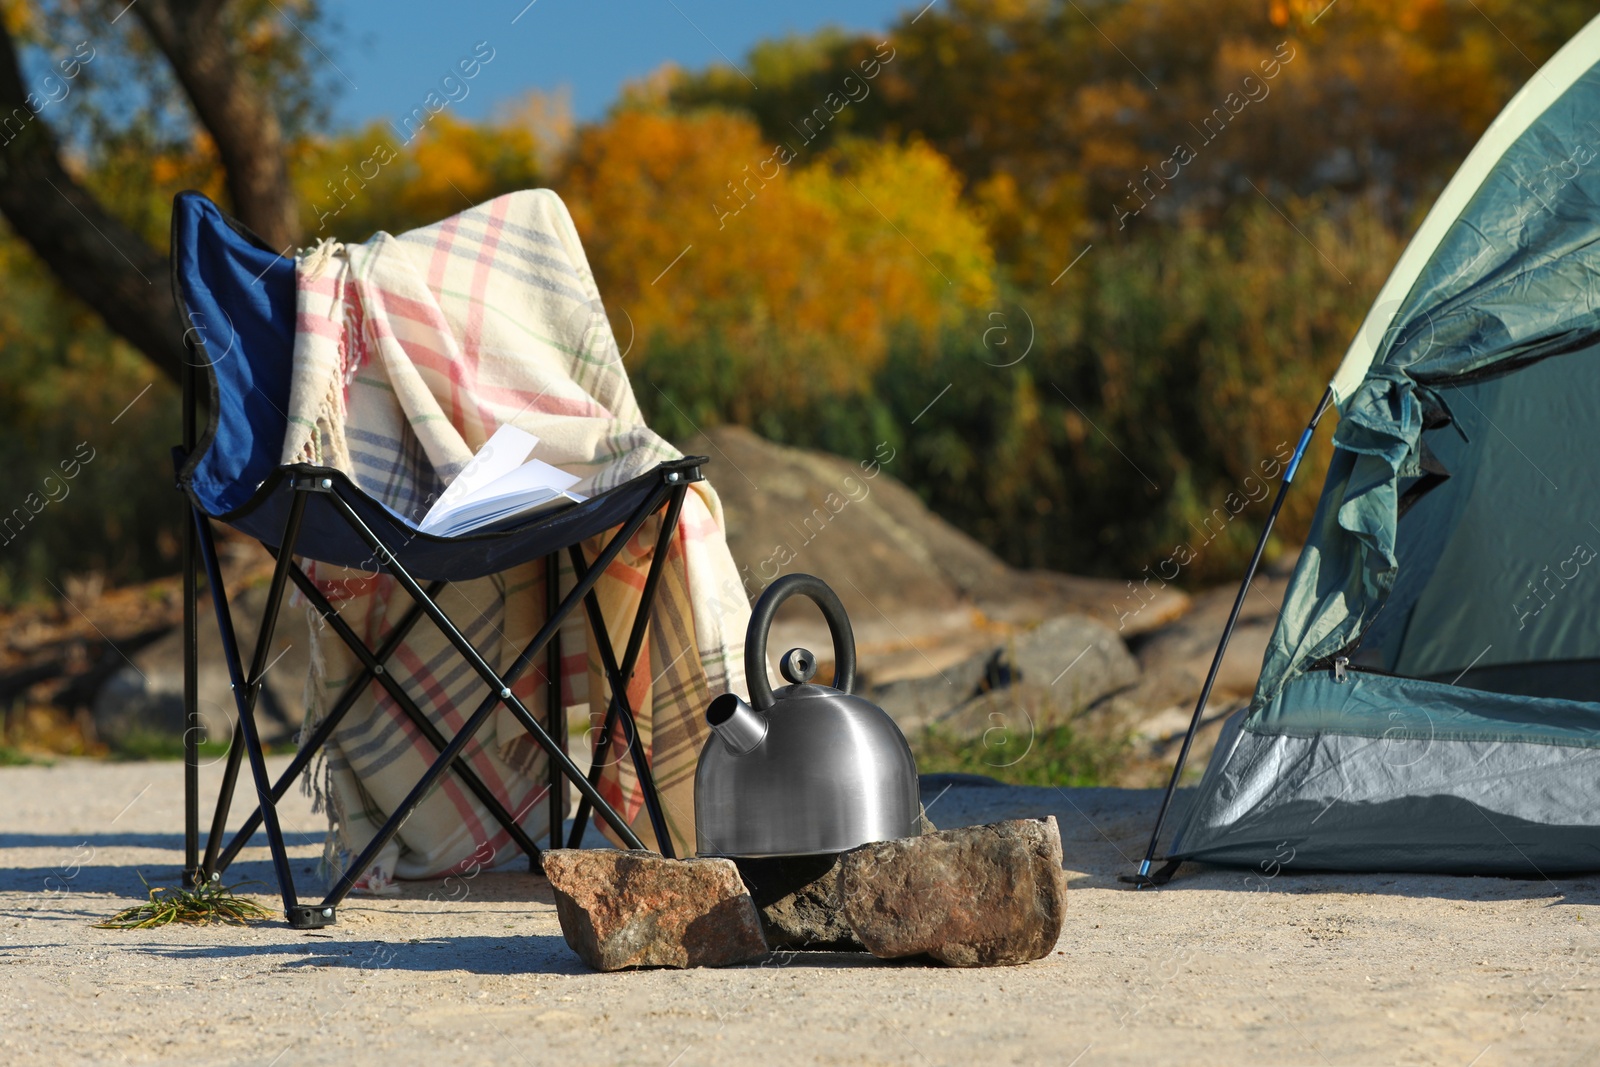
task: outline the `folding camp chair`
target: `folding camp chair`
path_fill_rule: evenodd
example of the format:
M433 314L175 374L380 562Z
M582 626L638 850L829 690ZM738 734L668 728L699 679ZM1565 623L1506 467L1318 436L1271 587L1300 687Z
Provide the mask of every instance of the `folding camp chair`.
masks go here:
M296 310L293 261L274 251L199 193L185 192L174 200L171 279L189 353L183 371L183 445L175 451L178 487L187 495L184 547L185 881L193 886L217 879L259 828L264 827L287 919L297 929L332 924L338 905L419 803L447 772L454 772L539 870L540 851L529 833L462 758L464 749L498 706L504 705L549 756L548 843L560 847L564 821L562 778L577 788L582 798L567 846L578 847L591 809L632 849L645 846L596 788L616 731L631 758L659 849L671 856L672 844L651 772L638 737L626 689L642 648L649 614L688 486L701 479L702 456L670 461L585 502L515 524L451 538L428 536L331 467L278 464L287 424ZM376 682L439 755L319 905L299 903L275 806L362 694ZM364 665L276 781L269 778L255 712L282 599L291 581ZM497 674L441 609L435 598L449 582L478 578L542 558L546 567L547 619L506 672ZM238 730L230 746L203 860L199 854L197 650L198 587L202 567L215 611L236 704ZM488 687L484 698L453 738L444 737L385 667L385 661L425 615ZM569 759L560 689L559 627L583 603L612 695L587 776ZM412 599L412 606L376 649L368 649L297 562L295 557L391 575ZM212 534L215 520L259 540L276 559L267 600L248 670L241 657ZM666 510L625 652L619 657L609 641L594 588L601 575L651 515ZM542 651L546 654L549 722L541 724L510 688ZM258 806L224 847L223 838L242 759L248 757ZM558 596L560 553L572 560L577 584L564 598ZM197 393L202 380L209 391L208 425L198 434ZM586 559L580 542L615 529L594 560Z

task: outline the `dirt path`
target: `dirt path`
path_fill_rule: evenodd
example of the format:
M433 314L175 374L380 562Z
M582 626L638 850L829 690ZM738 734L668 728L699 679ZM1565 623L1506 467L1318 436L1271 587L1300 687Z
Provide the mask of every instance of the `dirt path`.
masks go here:
M925 796L940 826L1052 812L1061 822L1072 886L1069 919L1055 955L1028 967L971 971L902 966L837 953L770 957L766 964L718 971L588 974L564 946L547 885L528 873L490 872L462 884L410 884L402 897L350 902L336 927L310 935L284 927L96 931L88 924L142 895L138 871L159 885L181 860L180 765L68 761L0 771L0 1063L109 1063L654 1064L1122 1064L1592 1064L1600 1060L1600 879L1540 881L1287 874L1269 880L1223 869L1188 875L1161 892L1131 892L1113 880L1141 846L1156 796L1144 791L955 787ZM310 887L322 821L296 793L290 810L297 874ZM271 880L264 847L246 852L234 875Z

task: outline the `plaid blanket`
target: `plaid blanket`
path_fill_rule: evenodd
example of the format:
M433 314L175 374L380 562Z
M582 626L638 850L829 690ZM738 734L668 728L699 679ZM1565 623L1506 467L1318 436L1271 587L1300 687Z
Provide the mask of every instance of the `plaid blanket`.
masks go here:
M285 461L336 466L392 509L416 521L497 428L508 422L541 438L535 456L583 477L574 491L595 495L680 454L644 424L572 219L554 192L538 190L505 195L447 220L397 237L381 233L359 246L324 242L297 259L298 319ZM702 712L713 695L743 686L742 645L750 610L724 539L722 511L713 489L702 481L688 493L629 694L679 856L694 852L693 774L706 731ZM375 683L328 742L324 786L330 820L328 859L337 871L364 847L437 754ZM446 774L360 881L377 892L392 878L429 878L492 865L515 851L506 833L453 774ZM545 565L537 561L484 579L452 584L439 602L492 666L504 670L545 619ZM447 738L455 734L488 690L426 619L390 659L389 670ZM545 827L546 758L504 707L466 750L467 761L536 839ZM358 634L375 647L411 604L394 579L319 565L312 575ZM659 514L633 538L596 587L607 626L620 655L654 550ZM593 734L600 729L610 693L581 609L570 617L561 633L563 705L588 705ZM314 615L307 731L360 668L359 663ZM619 729L600 789L649 846L655 842ZM513 689L542 723L547 712L543 655ZM564 560L562 592L575 580ZM592 560L604 539L584 546Z

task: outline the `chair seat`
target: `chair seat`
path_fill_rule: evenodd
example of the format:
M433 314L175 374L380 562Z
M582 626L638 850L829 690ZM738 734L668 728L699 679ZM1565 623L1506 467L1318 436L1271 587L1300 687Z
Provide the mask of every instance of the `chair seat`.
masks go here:
M410 574L422 580L463 581L483 577L539 559L622 525L659 487L699 481L706 457L690 456L664 463L583 503L535 514L527 520L452 537L441 537L420 532L412 523L359 488L344 472L307 463L277 467L240 509L211 516L277 550L281 540L296 484L329 482L328 490L342 496ZM324 492L310 493L295 550L298 555L325 564L376 571L387 570ZM192 501L204 511L198 496L180 473Z

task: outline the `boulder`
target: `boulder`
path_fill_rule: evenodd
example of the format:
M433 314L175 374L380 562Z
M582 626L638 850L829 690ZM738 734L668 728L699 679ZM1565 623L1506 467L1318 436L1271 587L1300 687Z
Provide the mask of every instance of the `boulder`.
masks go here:
M1136 683L1140 666L1113 629L1083 615L1056 616L956 665L926 677L896 681L873 689L867 697L886 710L908 734L933 724L959 736L979 737L999 724L1012 732L1036 729L1065 720L1104 697ZM1015 721L1002 721L1012 709L1019 709Z
M1021 633L996 650L1007 670L1009 685L1024 683L1051 691L1057 704L1070 714L1115 691L1134 683L1139 677L1139 665L1115 632L1089 617L1066 615L1050 619L1035 628Z
M726 517L727 541L750 599L780 574L801 571L817 575L834 587L854 621L858 640L869 645L880 639L934 644L970 633L970 606L1007 625L1028 625L1064 612L1088 615L1114 626L1122 619L1127 636L1168 622L1188 608L1188 596L1168 586L1131 600L1143 609L1132 614L1124 603L1132 597L1126 582L1012 568L969 535L932 512L914 491L898 480L906 461L886 442L865 455L845 457L779 445L739 426L720 426L679 444L685 453L711 456L710 468ZM807 645L826 658L822 645Z
M945 717L953 710L968 702L984 690L987 668L996 652L991 648L929 675L898 680L874 687L866 694L866 698L889 714L908 736Z
M670 860L653 853L604 849L558 849L543 853L544 873L553 888L565 941L591 967L602 972L644 967L678 968L732 965L758 959L767 952L758 912L733 862L725 859Z
M864 951L865 946L855 936L843 914L838 894L839 854L817 856L742 858L735 861L760 913L766 940L771 949L846 951ZM924 811L919 817L919 834L931 834L937 829Z
M872 954L885 958L925 955L951 966L1016 965L1046 956L1060 935L1066 907L1066 885L1059 832L1054 816L1040 820L1013 820L863 846L841 856L838 898L851 930Z
M758 910L766 940L771 949L865 951L844 918L838 896L838 855L740 859L735 862Z
M1185 703L1192 704L1209 669L1237 593L1237 586L1217 588L1195 597L1193 610L1174 622L1143 635L1135 644L1138 661L1147 672L1176 668L1187 672L1198 681ZM1288 579L1269 575L1257 575L1247 595L1213 690L1220 695L1248 695L1254 690L1271 634L1276 626Z
M131 660L110 675L95 694L91 711L98 737L114 747L158 740L180 743L184 732L181 626L132 655ZM304 719L304 696L310 661L306 608L286 603L280 611L264 684L256 705L256 719L266 744L289 741ZM217 623L208 597L203 596L198 619L198 707L204 726L203 740L228 742L237 714ZM231 609L244 669L248 670L268 589L259 582L233 595ZM338 641L329 631L326 639Z

